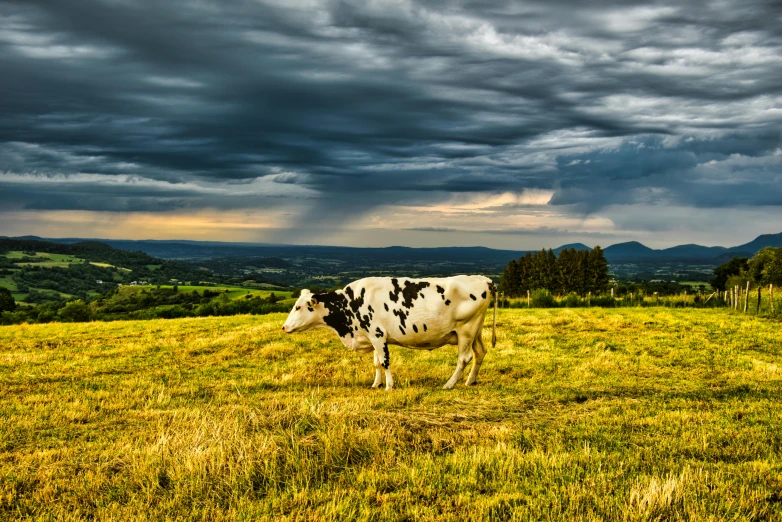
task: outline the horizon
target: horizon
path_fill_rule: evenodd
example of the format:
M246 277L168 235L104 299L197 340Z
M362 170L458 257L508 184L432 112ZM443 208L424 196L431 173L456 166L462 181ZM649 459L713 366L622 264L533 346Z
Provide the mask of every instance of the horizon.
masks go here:
M524 249L506 248L494 248L476 244L470 245L455 245L419 247L402 245L390 245L378 247L366 246L342 245L306 243L272 243L187 239L182 238L172 239L141 239L69 236L65 237L45 237L32 234L17 236L0 236L10 239L26 239L46 241L62 241L66 240L93 241L168 242L174 243L179 242L212 243L230 245L281 247L294 246L324 248L407 248L413 249L420 248L485 248L495 250L502 250L522 252L526 251L555 250L578 245L587 247L591 249L598 247L605 249L613 246L636 243L654 250L663 250L685 246L696 246L710 248L724 248L729 250L740 247L764 236L782 234L782 232L768 234L760 234L740 243L732 245L707 245L695 243L683 243L660 247L652 247L640 241L632 240L602 245L597 243L591 245L581 242L575 242L563 243L556 246Z
M0 234L138 240L188 240L360 247L427 247L472 246L523 251L579 243L591 246L637 241L656 250L684 244L723 246L746 244L750 227L754 236L782 231L782 88L775 73L782 65L782 25L772 5L761 0L697 6L669 1L595 5L444 0L260 2L227 5L213 0L115 2L107 0L19 1L0 2L0 65L7 79L0 87Z

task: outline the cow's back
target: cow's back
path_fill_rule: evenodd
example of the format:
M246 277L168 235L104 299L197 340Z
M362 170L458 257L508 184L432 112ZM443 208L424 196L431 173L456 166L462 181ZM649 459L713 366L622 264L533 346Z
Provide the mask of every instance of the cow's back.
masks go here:
M408 278L373 277L358 280L345 287L345 291L361 320L361 327L371 336L377 331L385 331L393 343L414 347L433 347L454 343L452 334L460 325L477 320L481 323L491 300L492 280L483 276L460 276L416 279Z

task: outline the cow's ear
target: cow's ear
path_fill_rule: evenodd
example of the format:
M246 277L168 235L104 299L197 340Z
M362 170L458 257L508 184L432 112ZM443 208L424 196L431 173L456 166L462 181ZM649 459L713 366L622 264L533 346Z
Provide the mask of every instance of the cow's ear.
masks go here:
M302 289L300 295L301 296L306 295L311 293L312 292L308 289Z
M314 295L309 299L308 304L313 307L318 304L318 300L317 299Z

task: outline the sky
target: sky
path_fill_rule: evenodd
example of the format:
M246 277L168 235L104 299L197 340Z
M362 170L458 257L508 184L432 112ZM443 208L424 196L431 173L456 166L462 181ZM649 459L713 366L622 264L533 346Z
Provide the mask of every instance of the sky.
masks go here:
M639 2L524 2L500 0L171 0L0 0L0 235L149 239L182 239L360 246L481 246L530 250L580 241L590 246L637 240L655 248L687 243L733 246L782 229L782 9L777 1Z

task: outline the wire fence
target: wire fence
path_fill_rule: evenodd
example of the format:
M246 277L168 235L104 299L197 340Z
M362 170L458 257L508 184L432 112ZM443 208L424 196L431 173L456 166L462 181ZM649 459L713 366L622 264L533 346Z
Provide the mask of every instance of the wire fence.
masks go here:
M542 289L532 291L525 297L505 297L501 292L498 302L499 308L565 308L598 307L608 308L629 307L703 308L729 308L738 312L756 315L777 316L782 315L782 292L772 285L764 286L753 286L749 285L744 288L735 287L724 291L706 292L702 291L686 292L680 294L660 296L657 292L647 293L641 291L618 296L609 293L580 295L573 293L566 295L556 295Z

